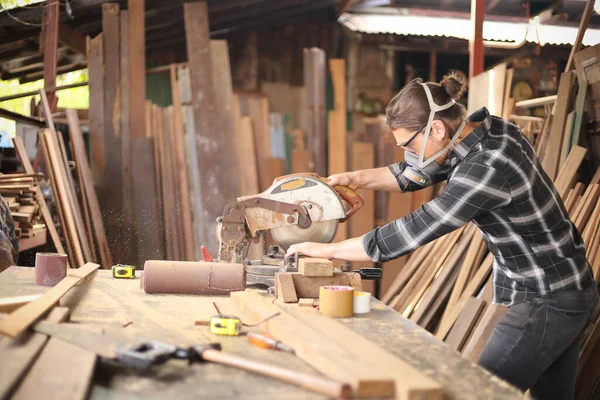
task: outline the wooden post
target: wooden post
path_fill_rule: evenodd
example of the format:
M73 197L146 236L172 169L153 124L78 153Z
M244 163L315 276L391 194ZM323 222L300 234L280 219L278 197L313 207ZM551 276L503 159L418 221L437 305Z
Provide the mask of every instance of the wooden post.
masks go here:
M59 0L48 0L46 7L46 16L44 30L44 89L46 92L50 106L52 112L56 111L57 101L54 88L56 83L57 65L58 40L59 32Z
M473 28L473 32L471 40L469 42L469 77L471 78L483 72L484 68L484 55L483 38L482 34L483 30L483 24L485 17L486 0L471 0L471 20Z
M215 234L216 218L222 215L224 204L236 198L237 181L234 175L236 161L223 156L233 149L232 137L221 131L222 125L222 119L219 114L212 78L211 54L209 32L208 10L205 2L184 3L184 19L188 59L190 70L195 129L195 135L197 140L199 165L191 167L199 169L202 200L204 202L202 215L198 215L201 229L201 242L215 255L218 248L218 242Z
M436 82L437 74L436 75L437 65L437 58L438 53L436 50L432 50L430 53L429 77L429 82Z

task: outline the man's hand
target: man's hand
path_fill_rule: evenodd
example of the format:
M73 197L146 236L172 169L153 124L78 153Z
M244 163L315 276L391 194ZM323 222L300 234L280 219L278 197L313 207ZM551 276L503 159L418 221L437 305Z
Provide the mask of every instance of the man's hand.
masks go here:
M349 187L354 190L358 188L358 184L356 181L356 176L355 172L344 172L346 173L335 174L328 177L330 181L327 183L331 186L345 186Z
M325 258L329 259L333 258L333 251L335 244L327 243L323 243L305 242L290 246L287 251L286 256L293 256L296 252L310 257Z

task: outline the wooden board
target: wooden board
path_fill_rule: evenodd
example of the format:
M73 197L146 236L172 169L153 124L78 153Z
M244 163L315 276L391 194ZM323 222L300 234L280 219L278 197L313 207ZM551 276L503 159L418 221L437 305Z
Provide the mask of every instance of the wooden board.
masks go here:
M36 398L40 393L44 393L44 399L63 399L82 400L87 399L89 387L92 379L97 355L90 351L56 338L50 338L39 357L11 399L18 400L25 400Z
M467 114L471 114L481 107L487 107L491 115L502 116L505 92L505 85L507 66L505 62L491 69L470 78L469 86Z
M571 71L562 73L559 84L557 101L555 104L555 111L550 132L543 153L541 153L541 160L542 166L552 181L555 180L559 166L559 161L567 117L569 110L570 101L575 79L575 74Z
M476 295L492 270L493 262L493 256L490 252L466 287L465 290L455 305L446 309L436 332L436 337L442 340L445 339L461 311L472 296Z
M580 146L574 146L559 172L554 183L562 199L566 199L567 192L575 183L577 172L587 153L587 149Z
M391 375L395 383L395 399L444 399L444 392L442 386L438 383L401 359L393 355L373 342L348 328L342 323L324 316L318 312L311 310L305 310L297 308L281 307L281 309L287 312L300 322L318 331L320 340L328 339L334 342L339 342L350 353L353 361L368 366L382 375ZM339 338L345 338L340 342Z
M255 148L258 166L259 182L260 191L264 191L272 184L272 180L265 180L268 174L268 162L271 152L271 143L269 125L269 106L268 99L263 96L249 96L246 101L251 119L255 141Z
M58 253L66 253L60 237L40 188L36 185L35 190L36 199L41 209L42 216L50 234L54 245ZM27 174L33 174L34 171L22 140L18 135L13 139L13 144L17 156L21 162L23 168Z
M113 264L110 250L104 229L103 218L98 200L92 180L91 170L87 160L83 138L80 129L77 112L72 109L67 109L66 113L69 125L69 130L71 141L73 145L74 157L78 167L81 170L82 184L85 188L85 194L90 210L95 236L98 244L101 260L102 268L111 268Z
M195 215L201 234L200 241L215 255L218 248L218 240L215 234L216 218L222 215L224 204L236 198L237 182L235 175L237 162L223 162L222 156L233 149L232 134L227 135L223 133L216 93L219 89L213 85L212 57L210 46L208 11L206 2L184 3L184 21L186 36L186 44L191 82L194 124L198 150L200 186L204 204L201 215Z
M30 302L41 296L39 295L30 295L28 296L20 296L5 298L0 298L0 313L9 313Z
M357 361L338 338L333 340L323 337L315 328L299 321L255 292L231 292L231 297L235 306L244 315L255 321L259 321L280 311L280 315L260 325L278 339L295 350L296 355L311 365L320 372L336 380L349 383L352 387L355 394L361 397L376 396L387 397L394 394L394 382L390 375L390 371L383 372L374 370L372 365L367 365ZM349 359L355 359L352 363L345 362Z
M0 352L3 356L3 366L0 370L0 399L4 400L8 398L12 391L16 388L22 377L27 371L43 348L48 339L46 335L33 332L27 332L22 335L13 339L5 337L0 337ZM69 315L69 309L57 307L51 311L46 320L50 322L57 323L67 320Z
M256 194L260 192L259 183L257 150L254 131L251 116L241 116L239 98L237 95L232 95L232 111L234 123L234 131L236 156L239 166L239 196L243 196Z
M104 55L103 34L101 33L92 39L88 39L87 47L88 47L87 55L89 75L88 79L90 96L90 111L89 115L90 121L89 141L90 157L90 164L93 180L98 190L104 188L105 149L104 148L104 126L105 122L104 105ZM103 196L103 192L99 192L99 195Z
M367 233L375 228L375 213L374 190L358 189L358 193L364 198L364 205L349 221L349 225L350 237L358 237ZM373 144L365 142L354 142L352 145L352 152L351 156L352 164L352 170L355 171L374 167L374 159L375 157ZM365 268L372 268L373 262L353 262L352 264L354 269ZM373 293L373 281L363 282L364 290Z
M330 277L306 277L299 273L279 273L278 276L286 274L291 275L293 279L294 285L298 298L308 298L319 299L319 290L321 286L337 285L344 286L351 286L356 290L361 291L362 287L360 275L353 273L341 273L337 272Z
M327 259L321 258L309 258L301 257L298 261L298 272L305 276L309 277L320 276L333 276L333 262Z
M286 303L298 303L298 298L294 284L294 281L291 275L287 274L276 274L275 284L276 288L277 298Z
M88 263L78 269L71 269L66 277L42 296L17 310L0 322L0 332L10 337L14 338L36 321L62 297L66 293L74 286L90 275L99 268L98 264Z
M584 232L585 225L590 217L600 196L600 187L599 183L594 185L590 185L590 192L585 201L582 207L581 211L573 222L580 232Z
M458 351L461 351L471 331L486 305L482 299L471 297L461 311L454 325L450 331L445 341L449 346Z
M191 218L187 217L191 215L190 189L188 171L188 165L186 161L185 144L183 129L182 111L181 98L179 92L179 85L177 81L177 71L174 65L170 65L171 90L173 102L173 134L172 139L174 151L175 170L177 174L179 193L180 208L181 212L178 216L179 222L184 240L183 246L185 255L183 260L188 261L194 260L194 235Z
M462 356L476 363L482 351L493 330L498 322L506 312L508 308L504 306L495 304L490 304L486 309L477 327L465 347Z
M329 67L333 84L334 110L329 112L329 118L334 120L333 127L330 124L328 144L328 175L346 172L347 168L346 127L346 78L345 80L346 66L345 59L333 59L329 58Z

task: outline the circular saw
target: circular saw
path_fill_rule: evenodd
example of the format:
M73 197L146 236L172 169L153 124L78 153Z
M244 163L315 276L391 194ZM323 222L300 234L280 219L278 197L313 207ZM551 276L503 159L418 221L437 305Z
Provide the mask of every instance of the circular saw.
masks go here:
M287 175L276 179L268 189L260 194L242 197L226 205L223 216L218 221L217 233L220 244L219 261L228 262L244 262L251 243L259 241L259 236L269 231L277 244L285 250L291 245L303 242L329 243L335 238L339 222L344 222L360 209L364 203L362 197L351 188L340 186L333 187L328 184L328 180L312 173Z

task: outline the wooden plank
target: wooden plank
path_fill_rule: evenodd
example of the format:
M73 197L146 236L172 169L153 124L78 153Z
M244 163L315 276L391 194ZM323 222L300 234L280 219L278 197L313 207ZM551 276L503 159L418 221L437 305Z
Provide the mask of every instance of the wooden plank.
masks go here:
M514 74L514 68L507 68L506 71L504 86L504 91L502 111L502 118L507 119L513 112L515 101L516 100L510 97L511 93Z
M584 203L582 207L581 211L573 222L580 232L583 232L585 225L588 221L600 196L600 185L596 184L597 185L590 185L591 190Z
M40 297L40 295L27 295L25 296L20 296L5 298L0 298L0 313L9 313L30 302Z
M471 271L476 270L480 264L478 257L481 247L486 248L486 245L481 234L475 231L472 241L463 261L460 270L456 283L449 298L447 307L452 307L459 300L471 275Z
M60 22L60 4L59 0L49 0L46 5L45 10L45 17L40 41L43 46L40 50L43 51L44 57L43 69L44 87L44 92L50 99L50 111L56 111L57 103L55 92L57 70L58 52L59 43L58 42ZM51 114L46 114L47 118Z
M79 186L79 191L81 206L83 210L85 223L85 229L92 256L91 262L98 263L97 252L96 246L93 234L93 224L88 200L86 192L86 187L83 182L84 182L81 166L77 163L75 156L74 146L71 140L70 145L72 155L73 155L76 167L77 177L77 182ZM89 184L93 186L93 181Z
M467 109L469 114L484 106L488 108L491 115L502 116L502 109L505 98L505 86L507 63L502 63L492 69L476 75L470 75L469 86L470 90L468 94L468 105Z
M224 204L236 198L237 181L232 173L236 170L235 163L222 162L222 155L233 149L232 135L226 135L221 132L222 123L219 119L218 106L212 79L211 53L209 35L209 26L207 6L206 2L184 3L184 22L186 34L186 42L193 97L194 113L194 121L198 146L200 182L202 196L207 204L203 209L203 215L194 216L199 219L202 236L201 240L209 250L215 253L218 247L218 242L215 232L215 221L222 213Z
M236 308L243 314L257 321L261 320L276 313L281 312L278 316L260 325L278 339L295 350L296 355L311 365L320 372L341 382L347 382L352 386L354 393L360 397L376 396L387 397L394 395L394 382L388 372L375 371L372 367L356 360L339 339L331 340L323 335L313 327L299 321L255 292L233 292L231 297ZM345 362L349 359L354 359L352 363Z
M122 202L123 206L122 217L122 231L123 236L133 239L127 241L127 255L121 254L121 263L134 264L137 262L137 245L135 228L133 195L131 139L130 102L131 102L129 94L130 90L129 74L130 69L129 54L129 15L127 10L121 10L120 15L120 70L121 72L119 90L120 90L120 129L122 169Z
M566 199L567 190L574 185L577 176L577 172L587 153L587 149L580 146L574 146L559 172L554 183L562 199Z
M477 327L465 347L463 353L463 357L468 359L476 363L485 345L497 323L502 317L507 312L508 308L504 306L495 304L490 304L486 309Z
M270 182L268 186L270 186L276 178L285 175L284 163L284 159L270 158L264 158L264 164L265 168L263 174L261 178L261 182Z
M593 212L590 217L589 220L584 229L582 235L587 250L588 258L589 259L591 255L590 251L592 246L592 241L594 237L600 226L600 199L598 199L595 206L593 208Z
M565 208L569 214L570 215L572 215L577 198L581 196L582 193L584 188L584 184L580 182L578 182L572 190L570 190L569 194L565 202Z
M307 123L306 125L307 137L309 144L308 148L315 152L315 169L318 174L322 176L327 176L327 161L325 128L326 120L325 88L326 84L326 70L325 51L319 48L313 47L304 49L304 70L305 102Z
M561 150L559 162L559 166L564 165L565 161L570 150L571 138L573 131L573 125L575 118L576 110L572 110L567 116L565 124L565 131L563 137L563 141L561 146Z
M276 288L277 298L286 303L298 303L298 298L292 276L287 274L276 274Z
M327 259L323 258L313 258L301 257L298 261L298 272L305 276L333 276L333 262Z
M563 72L561 76L559 84L557 101L555 104L555 111L549 136L541 157L542 166L551 180L554 181L557 175L558 165L559 160L567 116L569 111L569 105L574 84L575 74L571 72Z
M486 11L486 0L471 0L471 16L472 34L469 43L469 76L473 77L484 72L484 52L483 31L483 27ZM495 115L501 115L500 113Z
M90 121L89 143L90 155L90 165L94 183L97 189L103 189L105 176L104 172L105 164L104 131L105 118L104 113L104 69L103 34L101 33L92 39L88 39L88 57L87 55L89 73L90 109L89 115ZM98 195L103 196L101 190Z
M578 91L575 103L575 119L573 122L573 128L571 138L569 145L569 149L571 149L575 146L579 145L580 142L581 132L585 132L586 118L585 118L587 114L585 110L586 106L586 102L588 95L588 88L589 88L587 80L583 81L579 83Z
M67 243L70 243L74 258L70 260L71 265L82 265L84 262L84 256L78 234L74 216L69 207L69 200L66 186L62 173L62 167L57 159L58 157L56 149L52 144L52 132L48 129L44 129L40 131L40 136L47 161L50 165L50 169L52 172L52 181L54 185L57 203L63 219L65 232Z
M121 71L120 66L120 36L119 3L103 3L102 8L102 18L104 62L104 137L105 159L103 196L99 200L100 207L103 211L104 225L110 248L117 259L124 260L128 251L126 244L130 241L128 237L123 235L123 222L122 218L123 212L123 165L120 128L120 105L121 101L120 94ZM108 268L112 266L103 264L103 268Z
M82 186L85 187L85 193L90 209L91 216L93 221L93 228L98 245L103 268L112 268L112 258L104 227L102 214L98 200L92 180L92 173L86 157L85 147L80 129L77 112L72 109L67 109L66 113L69 124L70 139L73 145L74 155L77 165L82 174Z
M328 133L329 137L328 144L328 175L336 174L346 172L347 168L346 125L346 78L345 80L346 66L345 59L329 59L329 68L333 85L334 111L330 111L329 118L333 118L335 122L333 131L330 129Z
M566 64L565 71L570 71L574 66L574 58L576 53L580 50L585 33L590 21L593 12L595 1L593 0L588 0L587 2L582 16L580 22L577 35Z
M341 343L345 350L351 354L351 359L356 363L368 366L383 376L390 375L394 379L396 392L395 399L444 399L444 392L441 385L417 369L398 357L334 319L326 317L316 311L286 307L279 307L287 312L298 321L314 328L319 333L318 337L322 340L326 339ZM339 338L345 338L341 342Z
M375 228L374 190L357 189L357 191L364 199L364 205L349 221L350 237L358 237L364 235ZM365 142L354 142L352 145L352 151L351 158L353 171L372 168L374 167L374 159L375 157L373 144ZM369 268L373 266L373 262L353 262L352 264L354 269L365 268ZM363 282L364 289L369 292L373 292L373 281Z
M445 339L456 320L460 312L468 302L469 298L477 294L481 286L489 275L493 265L493 255L490 253L483 262L472 279L467 286L463 294L455 305L446 309L439 326L436 332L436 336L441 340Z
M271 144L269 125L269 106L268 99L263 96L250 96L247 100L249 112L252 122L254 136L259 178L259 185L260 191L266 190L272 183L272 181L265 181L264 178L268 174L266 170L268 169L267 160L270 154Z
M129 133L131 138L144 136L146 127L145 122L146 78L145 71L146 67L145 48L145 9L144 0L127 0L128 30L128 53L129 65L128 82L129 86L128 90L129 96L129 123L130 121ZM135 159L136 153L132 151L132 166L135 165Z
M194 234L190 217L191 213L190 189L189 185L188 166L186 161L185 148L185 142L183 130L182 109L181 99L179 91L179 85L177 81L177 72L175 66L171 64L170 71L171 87L173 103L173 141L175 164L180 193L179 197L180 201L181 212L179 216L180 224L184 240L185 261L190 261L194 260Z
M44 392L44 399L62 399L83 400L87 398L89 388L93 375L97 355L88 350L56 338L50 338L40 355L12 398L16 400L25 400L35 398Z
M31 332L27 332L22 335L14 339L4 337L0 337L0 352L3 356L3 368L0 368L0 400L7 399L16 387L43 348L47 341L47 336L39 333ZM67 320L70 312L67 308L55 307L46 319L49 322L57 323ZM34 398L39 396L32 396Z
M461 311L454 325L450 331L445 341L450 347L460 352L471 331L486 305L484 301L475 297L471 297Z
M294 285L298 298L308 298L319 299L319 291L321 286L339 285L340 286L350 286L354 288L354 290L361 291L363 290L360 276L356 273L345 273L335 272L332 276L328 277L323 276L315 277L306 277L299 273L286 273L293 277ZM277 275L281 275L284 273L280 273Z
M0 322L0 332L10 337L14 338L34 323L64 295L74 286L92 274L99 268L98 264L88 263L77 269L70 269L67 276L38 299L31 302L12 313Z
M163 255L170 259L166 252L166 229L171 227L166 224L164 212L164 200L162 174L166 167L163 163L164 159L161 155L163 149L160 148L164 145L163 134L164 127L163 110L159 107L147 100L147 114L150 125L146 132L151 140L153 153L154 183L156 202L156 217L158 225L158 245Z
M239 195L243 196L256 194L260 191L259 187L258 162L256 143L251 116L241 116L240 103L238 95L232 95L232 111L234 123L234 128L235 146L237 161L239 165Z

